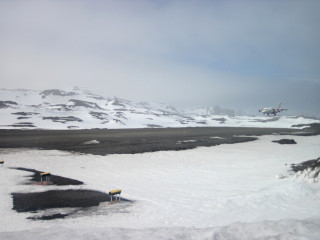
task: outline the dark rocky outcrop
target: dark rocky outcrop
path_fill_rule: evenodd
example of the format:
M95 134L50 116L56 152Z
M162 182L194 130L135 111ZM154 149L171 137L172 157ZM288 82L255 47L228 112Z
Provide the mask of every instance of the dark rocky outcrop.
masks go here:
M3 108L8 108L13 106L11 105L19 105L15 102L11 101L0 101L0 109Z
M291 170L294 172L304 171L306 169L310 168L310 170L314 170L316 168L320 168L320 158L316 159L305 161L301 163L297 164L291 164Z
M26 116L39 115L39 113L33 112L15 112L10 114L22 116Z
M279 140L275 140L271 142L273 142L281 144L297 144L295 140L293 139L283 139Z
M49 90L45 90L40 93L41 96L42 94L42 98L47 98L45 97L51 95L60 96L73 96L77 94L74 92L67 92L62 90L56 89L47 89Z
M65 185L82 185L83 183L83 182L73 179L60 176L51 174L50 179L50 185L64 186ZM24 168L11 168L13 169L30 172L34 174L32 175L31 176L31 183L39 183L41 180L40 172L41 173L43 172L34 169Z
M79 118L73 116L70 116L66 117L44 117L41 119L46 120L52 120L54 122L66 123L69 122L83 122L83 120Z
M70 99L69 101L69 106L78 107L92 108L95 109L102 109L97 103L86 101L84 101L76 99ZM72 105L70 105L71 102Z
M108 114L103 112L94 112L93 111L89 112L90 115L95 118L100 120L104 120L108 119Z

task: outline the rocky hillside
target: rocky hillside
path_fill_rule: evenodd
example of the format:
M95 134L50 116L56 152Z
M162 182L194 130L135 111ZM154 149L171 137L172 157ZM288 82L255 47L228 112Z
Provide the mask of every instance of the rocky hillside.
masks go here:
M280 127L291 127L292 125L307 124L320 121L298 117L271 117L257 116L259 117L230 116L233 112L229 110L223 111L219 107L219 116L213 108L199 109L188 111L178 110L171 106L165 104L140 102L138 103L122 99L115 97L111 98L99 95L89 91L76 88L70 91L56 89L52 89L41 91L18 89L19 90L0 90L0 129L7 129L17 128L30 129L36 128L55 129L77 129L100 128L139 128L162 127L185 127L208 126L235 126Z

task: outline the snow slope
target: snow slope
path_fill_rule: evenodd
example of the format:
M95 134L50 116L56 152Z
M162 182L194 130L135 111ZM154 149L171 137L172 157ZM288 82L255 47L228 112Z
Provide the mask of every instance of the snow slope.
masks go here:
M257 141L181 151L167 151L139 154L97 156L50 150L14 149L0 149L0 158L5 161L5 166L0 169L1 186L0 191L0 211L4 217L0 217L0 239L32 239L42 237L53 239L229 239L318 239L320 232L320 193L319 182L302 180L290 171L290 164L295 164L312 159L317 159L320 155L320 136L295 136L296 145L281 145L271 141L278 140L287 136L261 136ZM38 221L28 220L27 217L54 212L67 212L71 209L56 209L34 213L17 213L12 208L11 192L19 192L42 191L63 188L87 188L107 192L118 187L123 190L123 197L133 200L133 203L124 202L114 205L105 204L85 210L79 210L66 218L47 221ZM18 167L32 168L76 179L85 182L85 186L60 187L52 186L24 185L23 182L28 173L9 168Z
M137 103L127 100L116 98L110 98L101 96L89 91L76 88L70 91L54 89L41 91L17 89L19 90L0 90L0 129L31 129L35 128L56 129L79 129L102 128L135 128L158 127L232 126L257 127L280 127L289 128L294 125L307 124L320 121L318 120L301 117L291 116L284 116L268 117L259 115L254 117L242 116L218 115L211 109L196 109L191 111L187 111L178 110L165 104L155 103ZM224 113L220 108L218 113Z

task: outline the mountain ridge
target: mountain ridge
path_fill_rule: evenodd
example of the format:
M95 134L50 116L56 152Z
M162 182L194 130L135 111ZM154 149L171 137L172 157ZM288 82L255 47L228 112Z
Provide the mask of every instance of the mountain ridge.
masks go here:
M232 110L225 110L219 107L190 110L179 110L172 106L162 103L135 102L128 100L115 97L106 97L84 89L75 88L70 91L57 89L37 90L18 89L12 90L4 89L0 89L0 114L1 118L0 129L15 129L19 128L26 129L42 128L47 129L80 129L103 128L133 128L190 127L223 126L241 126L264 127L293 127L291 125L306 124L320 121L318 120L292 116L279 116L273 117L257 116L235 116Z

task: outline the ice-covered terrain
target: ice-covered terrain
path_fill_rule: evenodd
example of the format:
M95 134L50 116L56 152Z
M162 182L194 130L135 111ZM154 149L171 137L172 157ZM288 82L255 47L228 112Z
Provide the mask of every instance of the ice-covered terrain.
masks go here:
M0 211L2 216L0 220L0 239L103 239L319 239L320 231L320 186L316 174L307 174L308 168L303 173L290 171L291 164L298 164L304 161L320 158L320 136L290 136L298 144L290 145L275 143L286 136L268 135L251 142L197 148L193 150L99 156L72 153L54 150L10 149L0 149L0 157L5 163L0 169ZM74 210L68 209L54 209L36 212L18 213L14 210L11 196L11 192L33 192L69 188L85 188L106 192L118 188L122 189L122 196L133 201L110 205L103 203L96 207ZM85 186L53 186L25 185L29 173L12 169L14 167L23 167L41 170L83 181ZM73 213L64 219L56 219L47 221L26 219L30 217L54 212Z
M117 154L102 156L79 154L54 150L14 149L0 149L0 161L5 161L0 166L0 214L0 239L33 239L37 238L56 239L251 239L319 239L320 231L320 161L312 161L312 166L299 163L320 158L320 136L301 136L267 135L258 137L256 141L199 148L181 151L165 151L137 154ZM187 127L212 126L299 128L319 120L293 116L244 116L218 115L211 109L187 111L181 111L164 104L138 103L123 99L103 97L91 92L79 89L67 90L52 89L43 91L23 90L0 90L0 129L61 129ZM16 212L13 208L12 193L22 193L43 192L49 190L88 189L106 192L118 188L122 189L122 196L132 201L110 205L105 202L96 207L84 208L57 208L27 212ZM14 168L25 168L34 169L82 181L85 185L70 186L40 185L26 184L31 174ZM48 216L61 213L67 215L64 219L34 220L41 216ZM92 139L82 143L86 145L100 145L99 141ZM278 144L287 137L293 140L294 144Z
M29 90L0 90L0 129L33 129L37 128L54 129L80 129L103 128L139 128L162 127L192 127L215 126L271 127L282 127L287 128L304 123L320 122L319 120L309 119L303 117L291 116L274 116L270 117L260 116L234 116L230 115L231 111L219 109L216 112L213 108L201 109L186 111L178 110L165 104L155 103L137 103L127 100L116 98L108 98L86 90L76 88L69 91L54 89L41 91Z

